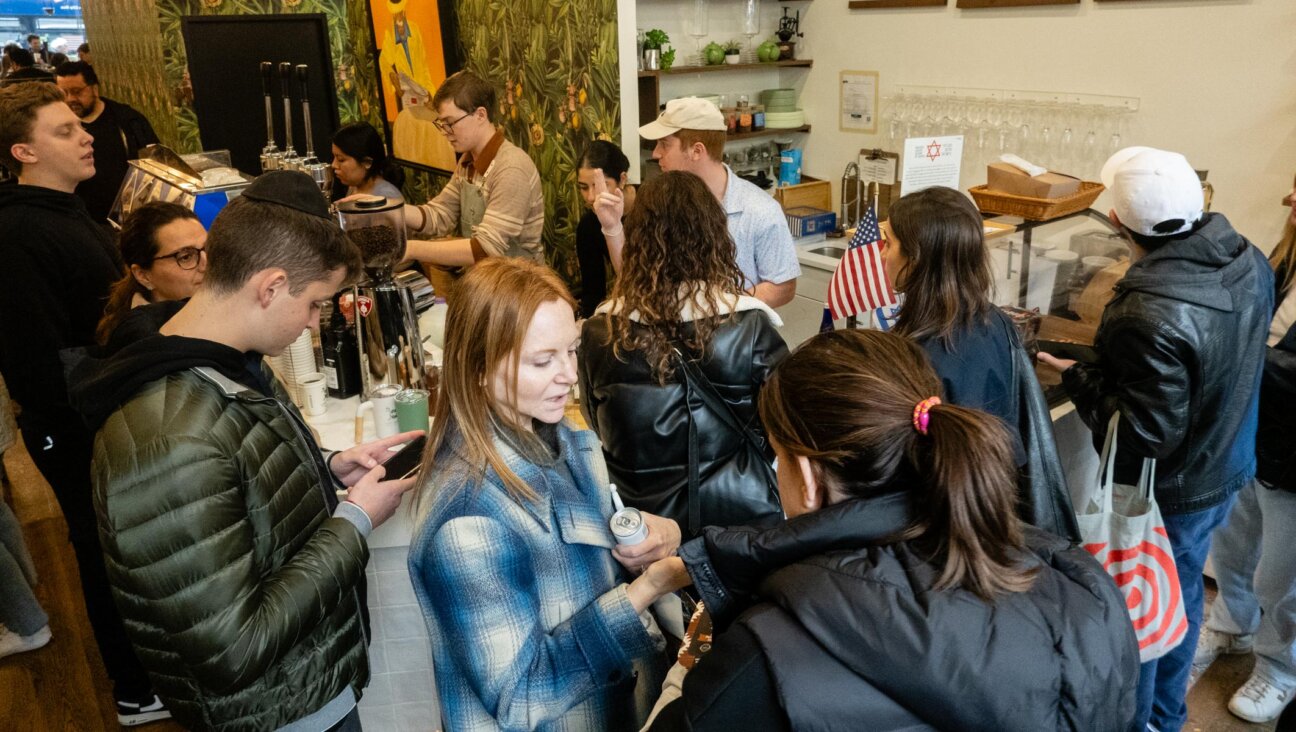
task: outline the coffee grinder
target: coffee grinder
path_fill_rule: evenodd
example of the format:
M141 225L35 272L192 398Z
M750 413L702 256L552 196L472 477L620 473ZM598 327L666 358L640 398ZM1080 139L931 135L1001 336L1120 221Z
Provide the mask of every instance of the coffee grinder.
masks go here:
M376 196L363 196L340 204L337 208L340 224L360 251L364 261L367 279L354 289L354 309L357 326L363 393L369 393L376 385L391 384L419 388L423 388L425 360L417 323L416 294L407 282L394 277L394 268L405 257L406 241L403 202Z

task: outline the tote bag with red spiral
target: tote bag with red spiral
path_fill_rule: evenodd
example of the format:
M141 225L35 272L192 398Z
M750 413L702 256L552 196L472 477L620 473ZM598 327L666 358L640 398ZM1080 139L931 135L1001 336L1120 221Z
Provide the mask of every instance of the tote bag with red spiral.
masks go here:
M1154 496L1155 460L1144 458L1138 485L1117 484L1114 480L1119 418L1119 411L1111 417L1100 461L1097 489L1077 516L1083 546L1102 564L1124 596L1139 644L1140 663L1159 658L1178 646L1184 639L1188 626L1179 579L1164 522Z

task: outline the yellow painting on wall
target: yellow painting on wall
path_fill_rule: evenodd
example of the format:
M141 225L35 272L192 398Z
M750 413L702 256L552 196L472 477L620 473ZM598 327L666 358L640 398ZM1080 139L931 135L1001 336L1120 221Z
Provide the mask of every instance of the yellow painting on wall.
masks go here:
M452 69L447 69L447 55L443 46L442 21L438 0L370 0L370 10L378 52L378 69L385 109L385 118L390 126L392 155L403 162L448 171L454 169L455 157L452 147L435 126L436 112L431 105L433 95Z

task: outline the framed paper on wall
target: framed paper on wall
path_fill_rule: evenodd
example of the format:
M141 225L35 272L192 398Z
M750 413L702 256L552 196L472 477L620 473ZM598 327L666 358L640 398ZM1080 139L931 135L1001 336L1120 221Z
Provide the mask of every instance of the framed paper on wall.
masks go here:
M839 92L840 130L845 131L875 134L877 130L878 92L878 71L842 71L839 75Z
M392 156L403 164L451 172L455 166L455 154L448 141L435 127L436 111L431 105L432 96L448 76L463 67L462 53L457 38L457 23L453 0L368 0L377 56L377 70Z

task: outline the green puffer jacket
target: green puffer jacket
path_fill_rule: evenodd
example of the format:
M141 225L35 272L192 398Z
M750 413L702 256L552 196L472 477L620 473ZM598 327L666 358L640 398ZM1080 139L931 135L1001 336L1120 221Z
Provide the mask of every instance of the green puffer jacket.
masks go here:
M227 379L221 384L189 368L146 382L105 419L95 441L93 480L102 545L115 597L136 652L175 719L190 729L229 732L275 729L318 710L350 686L358 697L369 679L359 586L368 557L367 542L350 522L330 516L332 483L320 484L325 469L316 445L279 385L263 366L278 401Z

